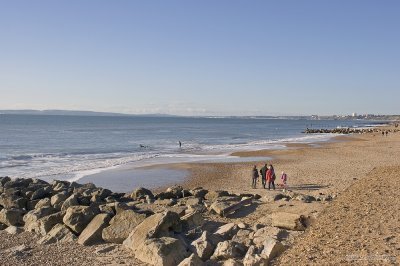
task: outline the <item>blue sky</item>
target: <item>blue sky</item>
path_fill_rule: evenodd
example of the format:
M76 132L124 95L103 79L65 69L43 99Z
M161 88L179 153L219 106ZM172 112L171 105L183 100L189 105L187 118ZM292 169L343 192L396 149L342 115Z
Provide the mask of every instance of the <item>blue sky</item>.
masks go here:
M107 1L103 0L67 1L0 1L0 109L62 109L107 111L131 113L165 113L185 115L253 115L378 113L382 114L399 113L400 84L400 2L393 0L377 1L357 0L251 1L224 0L212 1Z

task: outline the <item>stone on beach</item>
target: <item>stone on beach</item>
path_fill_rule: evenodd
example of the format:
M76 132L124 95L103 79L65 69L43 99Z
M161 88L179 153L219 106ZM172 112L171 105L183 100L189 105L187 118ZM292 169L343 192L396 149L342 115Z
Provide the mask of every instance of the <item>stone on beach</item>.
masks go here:
M63 224L57 224L44 236L37 242L40 244L50 244L58 242L62 243L65 242L70 242L75 241L77 237L73 234L69 228Z
M119 213L110 220L110 225L103 230L102 235L103 239L107 242L117 243L120 244L127 238L134 228L146 219L146 215L137 213L132 210L126 210Z
M81 233L78 239L78 243L84 245L91 245L103 242L102 233L103 229L108 226L110 219L111 221L111 215L102 213L95 216Z
M180 240L171 237L176 233L181 232L182 228L181 222L178 214L167 211L167 212L155 214L147 218L141 223L135 227L128 237L123 243L124 246L132 250L136 258L137 258L144 262L154 265L176 265L188 255L184 244Z
M285 247L278 241L277 240L270 237L263 243L263 245L264 249L262 250L261 255L268 258L270 260L280 255L285 249Z
M22 225L24 224L23 217L23 216L25 213L24 211L17 209L2 209L0 212L0 222L9 226L15 226Z
M211 239L211 235L208 231L204 231L200 237L192 242L190 248L194 253L204 261L209 259L212 255L214 251L215 247Z
M34 231L34 228L37 227L37 221L41 218L52 214L55 213L55 209L52 207L42 207L44 208L36 209L30 211L24 215L23 220L25 224L24 227L25 231Z
M145 198L147 194L150 198L154 198L154 197L153 193L149 190L145 188L141 187L136 189L130 195L132 199L136 199Z
M244 256L247 250L246 247L239 243L230 240L219 242L212 256L213 259L221 260L225 260L231 258L239 258Z
M272 214L272 225L276 227L297 231L301 231L305 230L306 226L305 221L305 217L302 215L292 213L282 212L276 212Z
M82 232L92 219L95 215L97 215L99 211L98 208L95 208L87 206L73 206L68 208L64 217L63 216L63 221L65 225L69 227L74 233L79 234Z

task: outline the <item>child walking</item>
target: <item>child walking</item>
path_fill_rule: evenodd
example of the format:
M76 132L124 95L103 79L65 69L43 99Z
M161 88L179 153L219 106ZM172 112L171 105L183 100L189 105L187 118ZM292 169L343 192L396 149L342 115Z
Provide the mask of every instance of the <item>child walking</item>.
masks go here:
M283 188L283 192L285 192L287 187L287 174L283 171L282 170L281 181L281 185Z

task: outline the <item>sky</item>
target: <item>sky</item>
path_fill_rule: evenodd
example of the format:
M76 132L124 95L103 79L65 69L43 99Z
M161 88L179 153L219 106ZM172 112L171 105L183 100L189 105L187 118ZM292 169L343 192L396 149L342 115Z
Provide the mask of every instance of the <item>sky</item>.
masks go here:
M0 109L52 109L85 110L141 114L146 113L163 113L179 115L319 115L359 113L400 114L400 0L375 1L363 0L315 0L249 1L243 0L155 1L116 0L12 1L0 0Z

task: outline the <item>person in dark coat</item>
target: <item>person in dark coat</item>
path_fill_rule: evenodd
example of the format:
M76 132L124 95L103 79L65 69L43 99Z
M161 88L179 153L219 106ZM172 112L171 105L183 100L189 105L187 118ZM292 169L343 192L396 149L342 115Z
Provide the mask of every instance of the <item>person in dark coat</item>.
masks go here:
M257 181L259 176L258 171L256 165L254 165L254 167L252 171L252 188L256 188Z
M264 190L266 187L266 173L268 169L267 166L267 164L265 164L260 170L260 172L262 183Z

